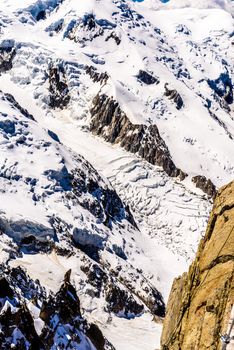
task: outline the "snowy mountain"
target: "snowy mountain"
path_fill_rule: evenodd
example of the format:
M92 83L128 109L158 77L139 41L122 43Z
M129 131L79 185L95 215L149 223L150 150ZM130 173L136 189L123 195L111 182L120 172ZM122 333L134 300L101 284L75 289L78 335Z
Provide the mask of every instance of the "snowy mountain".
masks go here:
M187 269L188 264L194 256L198 242L204 232L211 206L217 188L234 178L233 49L233 23L231 1L182 1L170 0L166 5L159 1L101 0L30 0L24 1L2 0L0 14L0 173L1 273L0 288L7 289L0 296L1 302L0 321L1 328L0 343L2 349L58 349L105 349L152 350L158 347L162 320L165 313L165 305L173 278ZM30 324L29 330L25 325L27 319Z
M175 9L187 8L202 9L223 9L229 12L233 12L233 5L232 0L208 0L204 2L205 1L199 0L183 0L179 1L175 0L163 0L160 2L167 3L167 6L162 6L159 1L149 0L144 0L144 5L149 6L154 9L170 9L168 10Z

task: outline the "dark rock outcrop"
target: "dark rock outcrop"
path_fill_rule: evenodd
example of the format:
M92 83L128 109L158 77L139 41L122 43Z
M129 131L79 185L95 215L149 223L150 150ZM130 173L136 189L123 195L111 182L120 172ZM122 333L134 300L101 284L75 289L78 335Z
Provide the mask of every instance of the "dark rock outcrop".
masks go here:
M83 21L83 25L90 31L96 28L96 23L95 18L93 14L87 14L86 16L85 14Z
M40 350L47 350L37 333L34 326L34 322L29 310L24 301L24 297L33 297L33 291L37 290L38 298L42 295L41 290L39 285L31 281L20 268L10 270L3 267L1 267L1 273L2 277L0 282L1 288L0 320L1 331L0 336L0 348L3 350L9 350L13 342L15 346L14 349L21 350L26 349L26 343L30 344L31 349ZM24 287L25 280L27 280L28 284L27 288L28 290L27 295ZM19 295L19 289L21 292Z
M96 348L98 350L103 350L105 345L105 338L104 338L102 333L98 327L94 324L91 324L86 333L87 335L90 339Z
M218 117L216 113L214 113L209 107L208 110L210 115L215 121L216 122L223 128L225 132L229 137L232 141L233 140L233 136L226 124ZM228 105L224 100L219 100L221 101L217 101L222 104L220 104L221 108L226 108L223 103L225 103L228 107L228 111L230 111L230 109ZM220 102L223 101L222 103Z
M69 39L75 41L73 42L83 43L87 41L92 41L96 38L103 35L104 33L104 29L100 22L95 18L94 14L90 13L86 14L83 18L79 18L79 19L66 34L66 35Z
M71 270L68 270L65 275L63 283L59 290L54 297L54 295L49 296L48 300L43 303L41 308L40 317L43 321L48 322L50 321L50 317L55 313L57 314L62 322L71 322L73 317L80 316L81 318L80 306L80 302L75 289L70 280Z
M54 248L54 242L50 237L50 241L44 238L37 237L36 233L35 231L33 236L33 234L29 234L24 236L22 234L22 239L20 240L18 244L19 252L22 251L26 253L33 253L33 254L41 252L47 253L47 254L51 252ZM15 240L13 235L13 240L17 241L17 240L16 238ZM25 225L25 222L21 224Z
M97 264L87 263L81 266L81 270L87 275L87 282L95 289L91 293L96 297L104 296L106 303L105 308L107 312L112 312L121 317L130 318L137 317L146 310L149 309L154 316L165 317L165 306L163 298L160 292L134 270L134 274L131 274L132 278L128 279L122 270L121 266L117 266L113 271L107 266L102 266ZM141 285L142 289L139 289L136 284L136 280Z
M217 192L217 190L215 186L210 179L208 179L204 176L199 175L192 178L192 182L195 183L196 187L200 189L209 196L213 198L214 198Z
M88 210L97 218L104 224L109 227L115 222L121 222L124 218L131 223L136 228L136 224L132 215L128 207L125 207L120 198L114 190L105 186L100 176L97 172L91 165L87 163L86 166L86 172L81 168L76 169L71 175L70 173L71 188L72 190L66 195L70 199L74 199L78 200L83 207ZM82 194L86 194L84 193L90 194L89 200L82 198Z
M58 65L59 66L53 67L53 66L49 68L49 93L50 91L49 100L49 106L54 109L57 108L61 108L61 109L65 108L68 104L70 100L69 91L68 86L66 82L66 77L65 72L62 66Z
M36 21L45 20L46 18L46 11L43 11L43 10L39 12L36 17Z
M86 72L91 78L94 82L99 82L101 84L106 84L107 80L109 79L109 75L106 72L102 73L98 72L96 68L92 66L87 66L86 68Z
M8 297L8 298L12 299L14 295L14 293L12 289L9 284L9 283L5 277L1 277L0 280L0 298L4 298Z
M139 315L143 312L144 308L144 305L138 302L126 291L122 289L121 289L114 285L110 285L107 291L106 299L108 307L108 311L120 316L124 315L127 319L128 318L134 317Z
M222 188L217 194L211 214L205 236L200 243L196 257L189 269L188 273L185 273L174 281L167 306L167 311L162 333L161 342L161 350L219 350L223 349L220 336L226 334L230 320L234 297L234 181L228 185Z
M11 69L12 69L12 62L16 54L15 42L12 40L5 40L0 43L0 73L3 73Z
M174 177L179 177L182 181L187 175L181 170L177 168L172 159L169 150L161 136L156 125L150 125L148 126L140 124L132 124L125 113L121 109L117 101L105 95L97 95L94 100L91 110L91 131L95 134L103 137L107 141L113 143L118 143L126 150L132 153L136 153L151 164L161 166L168 175Z
M176 29L176 33L183 33L185 35L191 35L191 31L187 28L187 26L180 24L178 25L177 25Z
M26 349L26 344L30 344L31 349L40 350L47 350L46 346L45 346L36 332L33 319L26 305L24 304L18 306L16 313L9 308L0 316L1 331L0 338L0 345L2 350L7 350L12 348L12 344L10 340L14 341L14 349L18 350L22 350ZM14 333L18 333L18 337L15 339Z
M110 41L108 40L112 39L117 43L115 44L120 45L121 41L121 40L117 35L115 32L111 32L107 37L105 40L106 41Z
M91 341L97 350L115 350L114 346L105 338L100 330L97 325L93 324L90 324L90 325L86 331L86 335Z
M184 103L181 96L180 95L177 91L178 90L172 89L172 90L168 88L168 84L167 82L164 86L165 90L165 96L166 96L176 104L176 108L179 110L184 106Z
M16 98L12 97L14 96L8 93L5 93L4 95L4 99L8 101L11 105L13 107L19 111L22 115L31 120L35 121L34 117L27 111L28 110L24 108L14 99Z
M233 87L232 80L229 75L228 73L222 73L217 79L213 80L208 79L207 83L212 90L228 104L232 104L233 102Z
M81 266L81 270L86 274L87 278L88 281L91 286L95 287L95 296L98 297L101 295L102 288L108 281L108 277L106 273L99 265L95 264L87 264Z
M64 24L64 19L62 18L60 19L48 26L44 31L49 32L50 37L51 35L52 37L55 32L56 34L60 32L63 28Z
M140 70L137 76L137 79L141 82L147 85L158 84L160 83L159 79L155 77L151 74L143 70Z
M82 316L80 310L80 303L75 289L70 281L71 269L65 274L64 281L58 292L55 294L51 293L47 299L45 290L40 285L38 281L34 281L29 278L21 268L9 269L1 265L1 275L3 276L0 280L0 296L1 300L0 305L0 325L1 329L0 336L0 348L3 350L9 350L14 343L14 349L19 350L29 349L32 350L49 350L53 347L64 349L73 349L77 348L81 341L87 345L91 342L97 350L114 350L114 348L107 340L99 329L95 324L89 324ZM30 302L39 310L39 316L36 321L40 323L42 328L39 332L35 327L34 313L31 313L31 309L26 306Z

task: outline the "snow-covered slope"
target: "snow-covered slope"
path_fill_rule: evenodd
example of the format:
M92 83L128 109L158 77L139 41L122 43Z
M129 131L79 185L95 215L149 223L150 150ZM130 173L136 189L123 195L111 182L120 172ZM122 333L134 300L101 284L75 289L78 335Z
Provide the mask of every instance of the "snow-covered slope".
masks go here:
M223 9L227 11L231 11L233 5L231 0L208 0L204 1L200 0L183 0L179 1L175 0L170 0L162 5L163 0L162 2L156 0L144 0L144 5L153 9L169 9L167 10L176 9L186 8L207 9L215 9L213 8Z
M233 64L232 36L233 22L231 15L221 9L197 9L189 8L153 11L143 4L132 4L132 2L104 1L79 3L71 0L66 0L48 18L33 25L33 21L42 7L26 7L22 17L22 9L15 9L16 22L14 21L3 30L2 39L14 38L17 55L14 59L13 69L9 73L14 81L34 90L34 95L46 110L55 102L50 100L51 87L48 76L56 66L68 86L65 116L81 120L89 117L90 100L98 93L111 96L117 101L131 123L148 125L156 123L160 134L168 148L175 166L191 177L201 175L211 179L216 186L220 186L234 176L232 146L233 130L232 105L233 99L232 86ZM106 75L100 84L91 84L90 76L94 69ZM144 74L150 74L153 79L145 80ZM92 66L92 70L87 70L87 66ZM29 33L27 25L31 26Z
M134 261L141 252L148 268L150 262L139 243L141 236L129 209L125 207L107 180L103 180L93 167L80 156L63 146L54 132L40 127L31 115L16 102L12 95L1 93L1 110L0 123L1 145L1 233L2 251L0 261L13 267L24 266L32 278L40 280L44 287L56 293L66 271L72 268L74 279L80 292L80 298L84 295L84 306L98 308L100 313L117 315L125 318L138 316L145 312L160 316L164 316L164 304L163 299L148 277L148 270L140 270L141 262L134 265ZM30 343L27 333L21 331L25 339ZM2 313L7 308L5 300L2 304ZM15 302L7 295L9 303L14 306ZM54 340L54 346L59 346L59 340ZM3 348L7 348L8 341L2 344ZM14 344L13 332L10 339ZM42 336L41 342L46 341Z
M233 138L234 134L233 93L233 23L229 1L171 1L166 4L148 0L141 3L113 0L30 0L24 1L2 0L0 12L0 116L1 154L0 169L1 251L0 258L5 270L23 268L33 281L38 279L47 294L39 304L47 302L49 293L57 294L67 271L72 268L71 282L75 287L81 303L81 314L88 324L95 323L117 350L139 350L152 350L159 346L160 320L173 278L185 270L194 253L205 228L215 189L233 178L234 172ZM31 300L19 291L13 297L22 296L22 303L28 305ZM96 347L82 343L77 349ZM142 339L142 327L146 340Z

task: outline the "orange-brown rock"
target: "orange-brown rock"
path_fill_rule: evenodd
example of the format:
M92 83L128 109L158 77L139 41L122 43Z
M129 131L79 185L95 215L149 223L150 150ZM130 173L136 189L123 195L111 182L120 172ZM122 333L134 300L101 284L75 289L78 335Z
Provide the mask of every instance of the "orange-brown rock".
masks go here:
M222 344L219 336L226 333L234 300L234 193L234 181L228 185L222 188L217 194L206 232L205 237L201 240L195 260L190 267L189 271L174 281L167 306L167 311L161 339L161 350L222 350Z

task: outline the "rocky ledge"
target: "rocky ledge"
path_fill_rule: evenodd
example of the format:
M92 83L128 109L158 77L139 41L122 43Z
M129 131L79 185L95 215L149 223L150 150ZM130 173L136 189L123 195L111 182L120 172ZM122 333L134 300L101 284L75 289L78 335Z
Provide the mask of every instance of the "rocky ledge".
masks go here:
M91 110L91 131L95 134L103 137L107 141L113 143L118 143L126 150L132 153L136 153L151 164L161 166L168 175L174 177L178 177L182 180L187 176L182 170L177 168L173 161L168 148L161 136L157 127L155 124L150 125L136 124L131 123L126 114L121 109L117 101L104 94L102 95L98 95L94 98Z
M164 86L165 90L165 96L167 96L169 100L172 100L175 104L177 109L180 110L184 105L184 104L183 100L181 96L177 91L178 90L173 89L169 89L168 86L170 84L166 83Z
M12 67L12 62L16 55L16 51L15 44L14 40L3 40L0 44L0 73L3 73L11 69Z
M200 243L196 257L189 269L189 271L174 281L167 306L166 318L165 318L161 340L161 350L222 350L222 344L220 336L227 333L234 297L234 181L228 185L224 187L218 192L210 218L205 236Z
M61 108L61 109L65 108L68 104L70 100L69 91L66 79L66 75L64 69L62 65L56 65L58 66L53 66L49 67L49 94L50 92L49 99L49 106L54 109L57 108Z
M208 194L210 197L214 198L217 192L217 190L215 186L210 179L208 179L204 176L198 175L192 178L192 182L194 183L196 187L200 189L204 192Z

